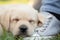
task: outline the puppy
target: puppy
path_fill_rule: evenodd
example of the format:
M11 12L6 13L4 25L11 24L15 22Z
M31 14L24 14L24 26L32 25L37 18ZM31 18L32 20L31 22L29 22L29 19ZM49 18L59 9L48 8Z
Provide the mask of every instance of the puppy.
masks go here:
M42 24L43 20L42 21L43 18L40 14L38 14L38 13L34 8L27 5L3 5L5 6L0 6L0 23L2 26L0 26L1 28L0 29L3 29L3 27L7 30L5 31L8 31L13 32L11 33L15 36L22 36L27 37L31 35L36 27L40 26ZM41 17L42 17L42 19L40 19ZM2 33L2 30L1 31Z

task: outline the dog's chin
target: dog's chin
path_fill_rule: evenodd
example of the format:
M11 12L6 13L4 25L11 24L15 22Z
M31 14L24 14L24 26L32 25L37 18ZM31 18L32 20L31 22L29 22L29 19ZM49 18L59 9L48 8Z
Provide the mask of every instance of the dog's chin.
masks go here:
M16 35L15 37L19 38L20 37L26 38L24 37L29 37L31 36L26 33L20 33Z

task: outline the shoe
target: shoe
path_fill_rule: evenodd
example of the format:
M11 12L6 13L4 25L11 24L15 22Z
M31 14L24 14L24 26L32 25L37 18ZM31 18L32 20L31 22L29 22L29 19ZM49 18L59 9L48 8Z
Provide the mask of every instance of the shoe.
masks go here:
M58 34L60 31L60 22L56 17L51 14L47 12L42 12L43 16L46 17L45 21L41 27L36 29L37 30L38 30L39 35L44 36L52 36Z

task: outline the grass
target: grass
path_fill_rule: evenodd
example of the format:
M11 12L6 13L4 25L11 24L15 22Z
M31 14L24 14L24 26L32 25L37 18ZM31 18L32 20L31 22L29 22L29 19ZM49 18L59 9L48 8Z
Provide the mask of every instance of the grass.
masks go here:
M14 37L12 33L11 32L7 32L4 27L2 27L3 29L3 33L1 37L0 35L0 40L23 40L23 37L19 37L19 38ZM2 26L3 26L3 25L2 24Z
M14 37L12 33L10 32L8 33L3 27L4 32L3 30L3 34L4 35L0 36L0 40L23 40L23 37L19 37L19 38ZM55 37L54 37L51 39L49 40L60 40L60 34L59 34ZM35 40L35 39L34 38L34 40Z
M17 39L11 34L13 33L4 32L2 36L0 36L0 40L23 40L23 38L21 37Z
M60 34L58 34L58 35L54 37L51 39L49 40L60 40Z
M2 36L0 36L0 40L23 40L23 38L21 37L17 39L11 34L13 33L9 33L5 31L4 32ZM59 34L55 37L54 37L51 39L49 40L60 40L60 34Z

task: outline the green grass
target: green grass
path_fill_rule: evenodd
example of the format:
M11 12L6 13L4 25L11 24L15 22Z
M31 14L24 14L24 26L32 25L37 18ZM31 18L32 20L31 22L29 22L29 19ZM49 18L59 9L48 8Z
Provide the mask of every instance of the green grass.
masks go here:
M7 32L4 27L2 27L3 29L3 33L1 37L0 35L0 40L23 40L23 37L19 37L19 38L14 37L12 33L11 32Z
M2 36L0 36L0 40L23 40L23 38L21 37L17 39L11 34L13 33L9 33L5 31L4 32ZM60 34L59 34L55 37L54 37L51 39L49 40L60 40Z
M23 40L23 37L19 37L19 38L14 37L12 33L10 32L8 33L3 27L4 32L3 30L3 34L4 35L0 36L0 40ZM51 39L49 40L60 40L60 34L59 34L55 37L54 37Z
M0 36L0 40L15 40L17 39L11 34L13 33L4 32L2 36ZM21 37L16 40L24 40L23 39L23 38Z
M60 34L58 34L58 35L54 37L51 39L49 40L60 40Z

